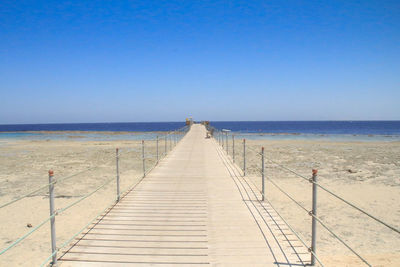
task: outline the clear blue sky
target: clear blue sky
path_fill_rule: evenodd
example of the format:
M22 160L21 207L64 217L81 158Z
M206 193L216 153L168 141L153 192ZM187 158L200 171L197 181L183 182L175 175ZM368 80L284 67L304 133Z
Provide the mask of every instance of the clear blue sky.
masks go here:
M350 120L400 119L400 1L262 1L0 1L0 123L95 122L151 121L180 121L190 114L197 120Z

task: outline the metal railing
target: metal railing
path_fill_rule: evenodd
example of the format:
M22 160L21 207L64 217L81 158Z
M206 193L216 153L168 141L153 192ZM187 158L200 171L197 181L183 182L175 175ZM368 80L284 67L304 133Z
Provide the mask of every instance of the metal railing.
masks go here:
M41 228L50 220L51 246L51 255L45 259L41 266L45 266L51 260L50 265L57 265L57 252L67 246L93 222L102 214L121 200L124 196L135 188L140 182L179 142L186 134L189 130L191 126L185 126L176 130L163 134L158 135L155 139L141 140L141 156L142 174L139 180L130 185L126 191L121 194L120 187L120 162L121 156L129 156L130 153L140 151L137 149L127 149L121 153L120 148L116 148L115 161L115 166L116 176L108 179L102 184L90 192L82 196L68 205L60 209L55 209L55 195L54 191L57 185L70 179L93 170L101 168L98 166L94 166L64 177L56 178L53 170L49 170L48 175L49 181L48 183L18 197L0 205L0 209L4 208L24 199L32 196L48 187L49 197L49 207L50 215L39 223L29 231L24 234L11 243L6 247L0 250L0 256L1 256L22 242L31 235ZM76 233L68 240L57 247L56 230L56 217L88 198L114 181L116 181L116 198L107 207L99 213L88 223ZM155 141L155 153L153 154L146 151L146 143ZM160 140L164 139L164 151L160 147ZM155 162L151 165L148 164L151 158Z
M323 267L323 263L318 259L316 250L317 224L323 227L331 235L342 244L362 262L368 266L372 265L346 242L330 227L321 218L317 213L318 203L317 192L319 188L352 208L365 215L394 232L400 235L400 230L378 218L335 193L324 185L318 182L318 171L313 168L311 177L307 177L269 158L265 157L264 146L258 151L246 145L246 139L243 139L241 146L243 146L242 151L242 162L239 162L235 153L235 134L229 131L221 131L209 125L209 130L213 131L213 136L215 140L222 148L226 153L228 157L236 167L243 171L242 177L250 175L246 166L246 157L249 151L259 157L260 163L260 167L253 174L260 176L261 182L261 189L251 180L249 180L257 189L261 196L261 201L266 201L273 209L293 233L308 250L311 258L311 265L318 263ZM270 182L274 187L302 210L308 214L311 218L311 243L309 247L299 233L294 230L294 229L272 204L265 191L265 181ZM265 175L265 161L266 161L312 184L312 208L310 211L305 207L291 195L288 193L270 177ZM233 141L229 142L230 138Z

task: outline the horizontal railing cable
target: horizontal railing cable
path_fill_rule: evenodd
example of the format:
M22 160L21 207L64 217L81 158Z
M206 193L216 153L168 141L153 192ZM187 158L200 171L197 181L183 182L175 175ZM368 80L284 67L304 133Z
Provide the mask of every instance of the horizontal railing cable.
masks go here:
M369 266L372 266L361 256L345 242L334 232L328 227L327 227L321 219L314 215L315 214L310 213L310 217L311 216L317 220L321 225L322 226L332 235L344 245L354 254L366 264Z
M46 188L48 188L48 186L55 183L54 181L53 183L47 184L26 194L12 200L8 202L1 205L0 204L0 209L8 206L20 200L30 196Z
M61 246L57 248L57 250L50 255L41 265L42 266L43 266L59 251L66 246L77 236L81 233L100 216L104 212L115 204L115 201L113 201L107 208L103 210L99 213L88 223L76 233L68 240L61 245ZM121 194L123 195L132 190L136 187L136 185L140 183L144 178L144 176L142 177L140 177L138 181L129 186L130 189L126 190L125 193ZM155 168L156 164L148 171L148 173ZM58 212L57 215L59 214ZM54 216L56 215L55 213Z
M305 211L311 216L315 218L328 232L338 240L355 255L366 264L369 266L371 266L368 262L344 241L333 231L328 227L326 225L322 220L310 212L303 206L291 196L276 184L272 179L268 178L267 178L271 183L296 204ZM294 231L283 218L276 210L268 200L267 199L268 202L275 211L281 218L289 228L291 228L292 232ZM284 169L290 170L293 173L297 174L297 173L287 168ZM321 188L322 188L318 183L314 183ZM254 186L259 190L257 186L255 184ZM354 206L354 209L355 207L358 211L358 207ZM343 201L347 202L346 200L342 199ZM332 192L328 192L333 194L335 194ZM351 205L353 204L349 203L347 204ZM374 218L375 219L379 220L380 219ZM318 262L321 264L320 260ZM262 191L259 192L262 194ZM296 236L298 235L295 232ZM327 188L323 188L324 190ZM265 194L264 197L266 198ZM391 228L390 225L389 228Z
M352 248L332 230L318 217L315 215L296 200L276 183L271 178L267 178L275 187L309 215L316 219L320 225L324 227L330 234L340 242L355 255L364 263L369 266L371 266L367 261ZM378 222L384 225L395 232L400 233L400 231L365 211L339 196L323 186L304 176L282 165L271 159L267 158L267 161L271 162L275 164L281 168L288 171L293 174L300 177L305 180L313 183L328 193L352 207L357 210ZM315 252L311 250L300 236L280 214L274 207L272 204L254 182L252 180L249 176L248 179L262 195L264 195L264 198L277 214L284 222L288 227L296 236L301 242L310 252L321 265L323 266L322 262L319 260ZM252 148L248 147L246 148L254 151L260 155L263 155ZM262 174L262 171L257 169L255 171Z
M93 191L77 200L63 208L60 209L55 212L58 214L60 214L65 211L74 206L85 199L89 197L104 187L110 183L110 182L115 181L115 180L114 176L113 178L108 180L100 186Z
M317 186L326 192L340 200L355 209L369 217L374 220L378 222L397 233L400 234L400 230L377 218L371 214L358 207L350 202L341 197L325 187L318 183L315 183ZM282 168L302 178L303 179L313 183L310 179L276 162L268 158L265 160L272 162Z
M62 178L56 179L54 182L46 184L41 187L30 192L19 197L8 202L4 204L0 205L0 209L10 205L16 202L32 195L44 189L53 184L59 183L61 182L69 179L83 173L100 167L101 166L95 166L73 174Z
M2 250L0 251L0 255L4 254L6 252L10 249L12 248L21 242L44 225L46 223L52 219L52 218L56 216L56 214L54 214L50 216L33 228L28 232L22 236L18 238L18 239Z
M312 255L314 255L314 256L317 261L322 267L324 266L320 259L317 256L315 252L311 251L299 233L297 233L294 229L283 217L275 208L272 204L267 198L264 193L264 198L275 212L282 220L285 224L293 233L299 240L305 248L307 248ZM293 201L300 207L308 213L309 213L309 211L288 194L269 178L267 179L272 183L288 197ZM256 184L252 181L251 177L243 177L242 175L242 179L243 178L250 181L257 190L259 193L263 194ZM260 200L259 203L263 206L262 202Z
M57 210L50 216L41 222L36 226L13 242L5 248L0 251L0 256L6 252L20 243L28 237L33 233L41 228L45 224L53 218L69 209L94 194L107 185L111 182L115 180L114 176L113 178L108 180L104 183L91 192L63 208ZM44 185L30 192L8 202L0 205L0 209L8 206L22 199L30 196L50 186L60 182L65 181L71 178L86 172L92 170L102 167L103 166L94 166L78 172L68 176L57 179L50 183ZM85 229L102 213L109 208L108 206L105 210L100 213L83 228L70 239L61 246L61 248L66 246L70 242ZM168 135L176 135L181 129L183 134L177 141L181 140L187 132L189 128L186 126L179 129L174 132L169 133ZM46 264L60 249L59 247L57 250L50 255L42 265ZM123 152L123 154L134 152L139 152L140 150L131 149ZM125 192L133 189L140 181L144 179L144 175L139 181L133 184L130 189ZM149 173L157 165L157 161L156 163L145 173ZM160 154L165 156L167 152ZM113 160L116 157L112 157ZM115 201L112 202L115 203Z
M146 170L145 175L146 175L152 171L157 165L157 162L154 164L153 165L149 170Z
M25 194L10 201L0 205L0 209L1 209L21 200L34 194L46 188L50 185L62 182L79 175L86 172L102 167L103 166L98 165L97 166L91 167L88 168L73 174L61 178L55 179L55 181L51 183L46 184L36 189ZM142 150L136 149L130 149L119 153L119 156L127 154L133 152L139 152ZM155 157L154 155L150 155L150 157ZM116 157L112 157L113 160Z
M119 152L119 156L120 156L132 153L133 152L139 152L137 153L141 152L141 149L134 148L130 149L131 148L127 149L126 149Z
M274 207L271 202L266 198L268 197L264 195L265 199L268 203L274 210L277 214L283 221L288 227L296 236L301 242L305 248L309 249L309 248L300 236L293 228L280 214ZM269 178L267 178L270 182L274 184L277 188L289 198L301 208L309 214L309 211L299 203L292 197L288 194L275 183ZM251 177L247 177L247 181L248 180L255 186L258 191L262 194L262 192L254 183L250 178ZM317 260L320 264L322 266L323 266L322 262L321 262L313 251L310 251L310 253L314 255Z
M262 193L262 190L260 189L259 188L252 180L251 178L253 178L251 176L247 176L248 179L253 185L257 190L259 193Z
M81 171L65 177L59 178L54 181L54 183L58 183L62 182L79 175L86 172L91 171L98 168L103 167L98 165L96 166L87 168L87 169ZM109 160L111 160L110 158Z
M310 249L305 242L297 232L291 226L275 208L270 201L266 198L265 199L278 216L279 216L286 225L296 236L303 245L304 247L308 249L311 254L314 255L315 258L321 266L324 266L322 262L320 261L315 252L311 251L310 250Z
M69 239L65 242L59 247L58 246L56 251L55 251L47 258L45 260L40 266L43 267L56 253L69 244L91 224L103 213L106 211L115 204L115 201L114 201L109 205L108 205L106 209L103 210L99 213L89 222L76 233Z
M286 167L280 164L275 161L268 158L264 159L273 163L281 168L286 170L297 176L298 176L307 181L311 180L310 179Z
M114 178L109 180L96 189L90 193L81 198L67 206L58 210L51 216L46 219L27 233L22 236L15 241L6 248L1 251L0 254L1 255L22 241L30 235L37 230L52 218L58 215L87 198L95 193L108 184L112 181L114 180Z
M249 146L248 147L247 145L246 150L250 150L254 152L260 156L262 155L261 152L257 151L256 149L252 148Z
M340 200L362 213L369 217L385 226L390 229L399 234L400 234L400 230L395 228L372 215L358 207L346 200L334 193L318 183L315 183L318 187ZM310 181L313 183L315 182Z
M296 204L302 209L308 213L309 213L309 210L308 210L302 205L286 192L271 179L269 178L266 179L271 182L274 186L284 194ZM266 197L265 194L264 196Z
M184 126L176 130L172 131L167 131L167 133L164 133L160 132L159 134L159 138L162 138L174 135L178 136L186 133L188 129L188 126ZM155 141L158 139L154 138L148 139L146 137L145 141ZM141 140L136 140L139 141ZM153 135L154 137L154 134Z
M261 175L262 175L262 172L258 169L250 169L248 168L247 170L250 175L253 173L255 173Z

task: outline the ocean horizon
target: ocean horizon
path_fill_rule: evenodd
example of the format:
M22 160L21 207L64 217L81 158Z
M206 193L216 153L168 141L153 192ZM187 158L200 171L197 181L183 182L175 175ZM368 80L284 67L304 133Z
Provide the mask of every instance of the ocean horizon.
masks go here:
M384 121L210 121L210 125L218 130L228 129L239 138L258 139L315 139L338 140L371 141L400 141L400 121L390 121L386 120ZM76 139L95 140L116 140L127 139L131 140L144 139L151 139L164 132L172 131L185 126L185 122L126 122L122 123L60 123L38 124L6 124L0 125L0 138L5 139L68 139L72 138Z

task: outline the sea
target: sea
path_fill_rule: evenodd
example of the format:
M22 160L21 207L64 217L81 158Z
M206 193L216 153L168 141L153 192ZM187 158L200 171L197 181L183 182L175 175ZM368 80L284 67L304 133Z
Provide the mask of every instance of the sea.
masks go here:
M400 121L211 121L210 125L219 130L226 129L239 138L256 139L286 140L295 139L341 140L346 141L400 141ZM128 140L153 139L157 135L180 128L185 126L185 122L132 122L130 123L75 123L53 124L18 124L0 125L0 139L50 140L55 139L100 140Z
M229 130L239 138L256 139L288 140L293 139L311 139L341 141L400 141L400 121L236 121L227 122L221 121L219 122L212 122L211 125L217 129L222 130L222 129Z
M69 139L90 141L93 140L103 141L112 140L147 140L156 138L157 135L162 135L168 132L181 128L185 126L185 122L132 122L130 123L67 123L37 124L11 124L5 125L0 124L0 140L9 139L36 140L65 140Z

